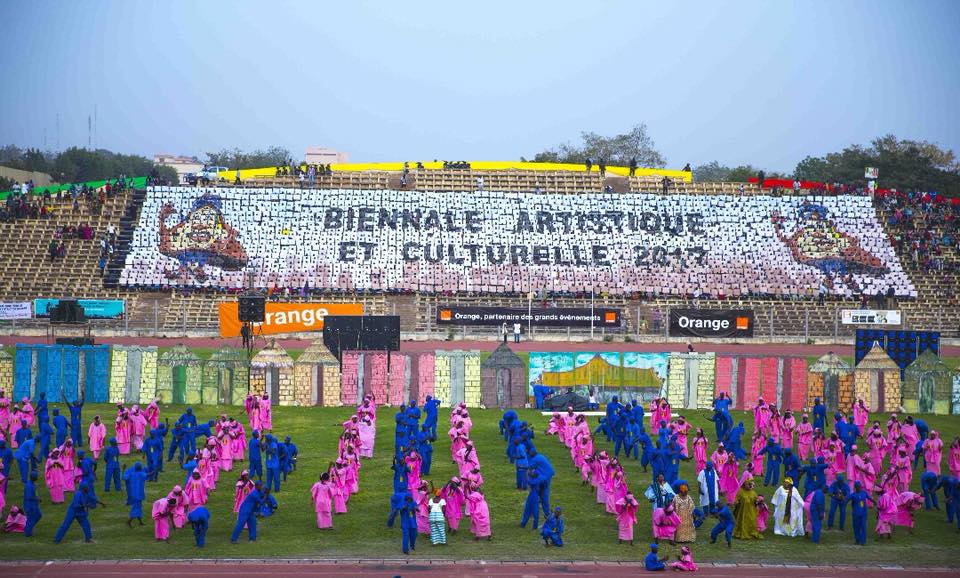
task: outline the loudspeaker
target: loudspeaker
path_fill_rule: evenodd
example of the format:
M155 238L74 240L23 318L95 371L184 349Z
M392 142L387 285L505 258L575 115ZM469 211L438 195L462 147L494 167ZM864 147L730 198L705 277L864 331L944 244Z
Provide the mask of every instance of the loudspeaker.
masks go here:
M86 322L85 312L76 300L60 300L57 305L50 310L50 323L82 323Z
M87 337L76 337L72 338L66 337L62 337L60 338L56 338L56 344L61 345L81 346L85 345L89 345L91 346L95 344L94 339Z
M343 316L335 315L324 318L323 341L334 356L340 359L341 352L353 350L358 351L398 351L400 347L400 316Z
M261 296L250 296L241 295L238 299L238 320L241 322L251 322L262 323L265 319L265 297Z

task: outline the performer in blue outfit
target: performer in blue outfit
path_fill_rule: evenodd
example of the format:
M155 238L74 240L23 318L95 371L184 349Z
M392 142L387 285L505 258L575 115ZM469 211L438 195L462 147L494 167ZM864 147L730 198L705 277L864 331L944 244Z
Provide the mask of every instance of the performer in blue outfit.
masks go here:
M410 549L415 550L417 534L417 527L416 520L417 506L414 502L412 496L408 493L405 498L404 502L400 509L400 525L402 537L402 550L404 554L409 554Z
M239 537L245 525L248 531L248 537L250 541L256 541L257 523L257 513L259 512L263 499L260 483L256 482L254 487L244 499L238 510L236 523L232 532L230 540L231 544L236 544Z
M113 481L115 491L120 491L121 487L121 479L119 461L120 454L116 438L111 437L109 440L109 445L104 449L103 454L105 464L104 487L104 492L109 493L111 481Z
M550 511L549 501L551 480L555 473L548 459L544 455L532 450L529 454L529 468L536 471L540 481L538 490L540 494L541 505L545 514Z
M710 544L715 543L718 536L723 533L729 549L732 545L731 540L734 527L734 519L732 514L728 507L725 503L720 502L716 511L714 514L717 518L717 522L710 532Z
M780 445L775 442L773 437L767 439L767 444L757 454L767 454L768 457L766 467L766 471L764 479L764 486L768 486L772 483L776 487L779 482L779 470L783 455L783 451Z
M142 515L142 503L145 498L145 484L147 476L140 462L133 463L133 467L129 468L124 467L122 478L123 479L127 496L126 503L130 508L128 519L128 527L131 526L134 519L138 520L139 525L143 526Z
M83 482L75 493L66 513L64 520L54 536L54 544L59 544L75 519L79 525L84 535L84 541L88 543L92 542L92 531L89 523L88 510L96 507L98 502L105 507L105 504L97 501L93 493L89 484Z
M267 434L265 438L265 458L264 462L266 470L266 482L265 487L274 489L272 491L279 491L280 485L280 453L278 445L271 434Z
M546 547L554 546L563 547L563 540L564 524L561 513L560 507L556 507L552 513L548 513L541 529L541 536Z
M811 495L809 511L810 511L810 519L811 529L810 538L813 543L819 543L822 524L824 518L825 498L822 490L818 486ZM841 518L841 525L842 527L843 518Z
M36 484L38 476L37 471L32 471L28 481L24 486L24 513L27 519L24 531L24 536L28 537L32 536L33 529L42 517L41 511L39 505L41 500L37 497L36 488Z
M55 442L57 447L62 446L68 436L70 425L66 417L60 415L59 408L54 407L52 411L52 418L51 422L55 432Z
M658 553L658 545L655 543L650 543L650 552L644 557L644 567L646 571L662 571L666 568L665 563L668 558L659 558Z
M82 412L83 402L78 399L73 402L69 407L70 417L70 423L71 437L74 443L74 446L79 448L83 446Z
M537 529L539 525L540 499L538 491L539 485L538 475L536 470L532 470L528 472L529 481L528 485L529 489L520 523L520 527L525 527L528 521L533 518L533 529Z
M256 478L261 481L263 477L261 446L260 432L257 430L253 430L251 438L248 443L248 471L250 479Z
M205 545L205 538L208 528L210 515L208 510L203 506L199 506L188 514L187 520L192 526L196 546L202 549Z
M839 521L838 526L839 530L843 531L845 527L846 509L846 505L849 499L850 489L842 473L837 473L835 480L828 488L830 499L829 514L827 520L827 530L832 529L835 519L835 512L839 511Z
M867 504L874 502L869 493L864 490L860 481L854 482L854 491L848 496L848 500L851 504L853 532L856 545L866 545L867 527L867 521L869 510Z
M826 434L825 426L826 420L826 407L821 402L820 397L815 397L812 412L812 426L815 430L817 429Z

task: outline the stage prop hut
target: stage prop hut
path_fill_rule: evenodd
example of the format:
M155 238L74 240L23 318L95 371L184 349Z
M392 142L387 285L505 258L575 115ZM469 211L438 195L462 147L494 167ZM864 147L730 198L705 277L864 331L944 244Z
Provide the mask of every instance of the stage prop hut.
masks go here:
M514 408L523 407L527 402L526 368L522 360L510 348L506 343L502 343L481 363L481 402L487 408Z
M951 410L952 382L953 374L937 355L926 349L905 371L902 386L903 408L906 413L920 413L949 414Z
M900 368L889 356L879 344L875 344L854 370L854 397L864 400L871 412L894 412L899 411L901 403L901 385ZM841 399L841 409L848 410L853 400L846 403Z
M141 403L146 404L152 401L156 397L158 352L156 347L127 346L113 345L111 349L111 363L109 393L109 401L113 403L136 404Z
M222 347L212 354L210 358L203 364L203 376L201 396L203 404L242 405L248 392L248 367L246 362L239 351L228 347Z
M187 404L197 404L201 403L202 361L197 355L183 344L179 344L170 350L160 355L157 370L156 395L162 403Z
M807 391L806 408L813 408L815 398L819 398L826 408L827 414L831 415L840 408L850 409L853 399L853 384L854 380L852 367L837 355L831 352L818 359L814 364L809 367L807 377Z
M340 364L321 340L316 340L300 355L294 364L294 386L296 402L301 405L332 407L341 406L341 383Z
M276 344L276 340L271 340L268 346L257 353L252 359L250 365L250 393L261 395L265 392L269 394L271 402L278 405L287 406L294 405L294 365L293 360L282 347Z

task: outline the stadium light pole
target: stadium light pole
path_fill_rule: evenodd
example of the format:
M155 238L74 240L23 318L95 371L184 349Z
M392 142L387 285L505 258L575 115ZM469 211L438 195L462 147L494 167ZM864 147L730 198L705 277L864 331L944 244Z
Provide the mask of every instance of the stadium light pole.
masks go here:
M594 324L595 304L594 295L595 297L594 287L591 287L591 323L590 321L591 342L594 338Z

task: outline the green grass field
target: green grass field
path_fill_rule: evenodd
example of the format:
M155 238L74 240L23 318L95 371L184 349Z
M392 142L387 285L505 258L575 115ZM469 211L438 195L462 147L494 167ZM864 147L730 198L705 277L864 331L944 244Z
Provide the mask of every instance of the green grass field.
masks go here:
M237 557L401 558L399 530L385 527L391 483L392 408L380 408L375 459L364 461L360 474L361 491L350 500L348 513L335 518L333 531L317 531L308 489L334 456L341 421L352 412L351 408L276 408L274 424L279 435L291 434L300 451L299 468L276 495L281 509L258 526L259 538L255 543L228 544L233 523L232 486L240 469L224 473L208 504L212 517L205 550L195 549L189 529L174 532L170 543L154 542L151 523L130 529L126 525L127 508L122 495L102 492L102 480L98 480L97 494L109 507L96 509L91 515L95 544L84 544L76 524L60 546L53 545L52 538L63 517L65 506L49 504L45 487L41 491L43 517L32 540L19 535L0 536L0 559L139 559ZM467 530L448 537L447 547L432 547L424 535L412 557L505 560L637 560L645 554L650 535L649 506L643 503L635 547L617 544L615 520L595 500L591 487L581 485L565 448L554 438L538 434L537 447L548 456L557 471L552 487L552 501L563 508L566 524L566 547L545 549L536 532L518 527L525 493L514 489L514 471L504 456L504 444L497 431L498 411L473 410L473 435L480 458L492 519L493 541L475 542ZM920 511L913 536L898 528L892 542L879 542L871 536L867 547L853 546L852 532L825 531L819 546L802 539L789 539L772 536L772 524L765 541L735 542L732 549L707 543L707 528L702 527L693 550L697 561L840 563L894 563L908 566L931 565L960 565L959 534L946 524L944 513ZM439 485L456 472L449 458L449 441L444 435L435 445L432 479ZM182 481L182 475L169 463L159 483L147 484L148 504ZM928 417L928 424L949 440L960 431L960 420L954 417ZM630 489L639 495L651 479L632 461L626 465ZM7 489L7 505L20 503L23 489L14 471ZM202 418L229 412L239 417L239 408L205 407L198 412ZM548 419L532 411L519 412L542 433ZM97 412L110 416L114 408L108 405L85 407L85 422ZM182 407L164 407L161 415L176 418ZM684 462L681 475L691 480L694 465ZM694 426L707 426L702 413L691 417ZM449 412L441 407L440 424L445 425ZM672 556L674 547L663 547Z

